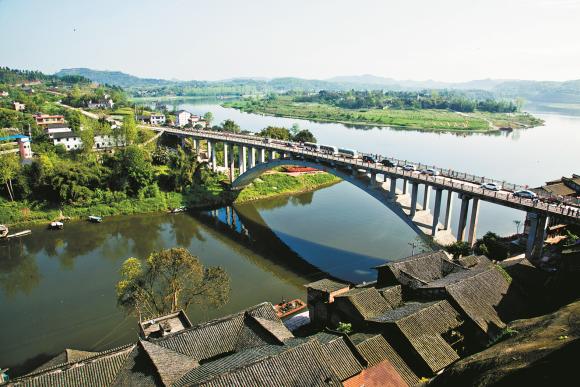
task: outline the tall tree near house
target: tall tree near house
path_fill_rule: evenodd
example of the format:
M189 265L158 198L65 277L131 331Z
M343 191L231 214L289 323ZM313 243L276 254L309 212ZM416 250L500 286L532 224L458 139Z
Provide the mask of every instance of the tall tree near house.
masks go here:
M12 185L12 181L18 174L20 170L20 164L18 156L13 153L8 154L0 155L0 179L5 185L11 201L14 201L14 191Z
M136 142L137 136L137 127L133 115L126 115L123 120L123 125L122 123L120 134L121 132L120 140L125 142L126 145L130 145Z
M230 280L228 275L222 267L205 267L198 259L185 249L181 248L173 248L151 254L144 263L136 258L130 258L125 261L121 269L121 278L116 287L118 305L124 308L127 313L136 314L142 320L188 308L191 304L202 304L216 306L223 305L229 298Z
M206 112L203 117L204 121L206 122L208 127L210 127L214 117L212 112Z

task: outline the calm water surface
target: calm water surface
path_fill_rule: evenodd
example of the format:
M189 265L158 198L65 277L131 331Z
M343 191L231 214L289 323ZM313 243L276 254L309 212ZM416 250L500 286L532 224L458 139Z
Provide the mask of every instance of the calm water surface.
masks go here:
M15 366L40 355L54 354L65 348L100 350L129 342L137 338L136 322L116 307L114 288L122 262L129 256L144 258L153 251L176 246L186 247L205 264L224 266L232 278L232 290L229 303L218 310L195 307L187 312L194 323L230 313L263 301L278 302L281 298L304 297L303 284L316 279L325 271L336 277L355 282L374 279L372 267L391 259L398 259L411 253L410 243L416 238L412 230L385 207L349 183L343 182L319 191L236 206L233 223L231 217L232 209L224 208L199 214L167 215L163 214L110 218L98 225L81 222L67 225L62 232L50 232L41 227L33 228L33 235L16 242L0 245L0 343L0 366ZM229 118L240 124L243 129L257 131L268 125L290 126L295 122L311 130L321 142L427 163L534 186L556 177L578 171L580 164L580 118L546 114L544 127L498 135L461 135L376 128L357 129L338 124L327 124L242 113L232 109L224 109L215 102L178 105L200 115L211 110L217 123ZM484 203L480 209L479 235L489 230L505 233L514 232L513 219L523 219L523 213Z

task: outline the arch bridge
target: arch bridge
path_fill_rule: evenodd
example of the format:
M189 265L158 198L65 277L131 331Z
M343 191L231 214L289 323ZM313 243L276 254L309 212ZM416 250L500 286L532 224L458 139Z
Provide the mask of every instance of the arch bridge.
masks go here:
M363 162L361 158L352 158L316 151L311 151L290 142L259 138L255 136L204 130L187 130L176 128L142 126L157 131L193 139L194 148L200 148L200 140L207 143L207 156L214 171L221 168L229 173L232 189L242 189L267 170L283 165L295 165L311 167L329 172L357 186L390 208L416 230L432 236L441 243L448 243L454 240L465 240L471 245L475 243L480 200L527 212L528 237L525 255L530 259L540 258L548 224L555 221L571 224L580 224L580 203L576 200L553 203L553 198L528 199L514 196L512 192L525 187L503 181L499 181L456 171L437 168L441 175L433 176L413 171L407 171L402 168L406 163L426 168L431 166L390 158L382 158L390 161L389 166L378 163ZM454 194L458 197L460 204L459 221L454 238L449 234ZM223 143L224 167L217 166L215 147L216 143ZM483 189L480 184L495 182L504 188L498 191ZM433 191L435 196L433 210L429 210L430 196ZM445 206L445 217L441 219L443 206ZM383 176L383 181L379 182L376 176ZM238 150L236 158L233 150L236 146ZM419 186L423 195L419 199ZM359 177L361 171L366 180ZM443 192L447 198L443 204Z

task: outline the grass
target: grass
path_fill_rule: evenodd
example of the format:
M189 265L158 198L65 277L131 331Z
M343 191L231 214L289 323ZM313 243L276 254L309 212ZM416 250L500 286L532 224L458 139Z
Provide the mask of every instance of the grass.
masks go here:
M296 176L292 176L281 173L264 174L258 179L255 180L253 184L241 191L236 200L236 203L258 200L275 196L305 192L328 186L336 183L341 180L337 177L327 173L305 174Z
M485 131L496 130L490 123L496 126L525 127L539 125L541 121L534 118L528 114L497 114L477 112L468 114L459 114L452 111L428 109L407 110L391 109L345 109L326 104L312 103L294 103L290 97L278 97L275 101L257 100L243 100L224 103L223 106L235 108L245 112L255 113L320 121L379 126L390 126L404 128L447 131Z

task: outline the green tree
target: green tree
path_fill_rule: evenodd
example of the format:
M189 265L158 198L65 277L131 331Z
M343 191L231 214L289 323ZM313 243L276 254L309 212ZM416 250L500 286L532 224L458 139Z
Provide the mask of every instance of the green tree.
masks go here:
M132 114L125 116L123 120L123 125L122 123L119 139L127 145L134 144L137 139L137 127L134 118Z
M282 140L290 140L291 137L290 132L288 129L282 127L278 127L268 126L269 127L265 128L259 132L259 136Z
M454 259L471 254L471 249L470 244L464 241L458 241L446 246L446 250L451 254L452 254Z
M5 184L6 189L11 200L14 201L14 190L12 184L12 180L17 176L20 171L20 164L19 159L17 155L13 153L6 154L0 155L0 181Z
M300 131L300 127L298 123L294 123L291 127L290 129L290 133L292 137L296 136Z
M229 299L230 285L230 278L224 269L220 267L204 267L199 259L183 248L173 248L151 254L144 263L136 258L130 258L125 261L121 269L121 279L116 286L118 305L124 308L127 313L135 314L142 319L169 313L188 308L192 304L203 304L217 306L224 304Z
M208 127L210 127L214 117L212 112L206 112L203 116L204 121L206 121Z
M224 131L234 133L239 133L241 132L241 128L232 120L228 119L222 123L222 127Z
M119 151L110 162L113 173L112 183L115 188L126 192L130 195L136 195L142 189L153 183L154 176L153 169L149 153L144 149L134 145L131 145Z
M293 137L293 141L300 142L307 142L316 143L317 141L313 134L307 129L305 129L300 131L295 135Z

